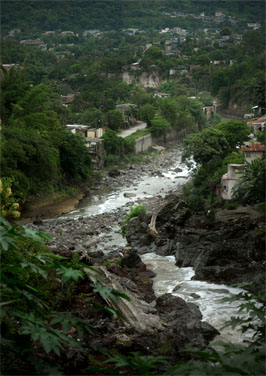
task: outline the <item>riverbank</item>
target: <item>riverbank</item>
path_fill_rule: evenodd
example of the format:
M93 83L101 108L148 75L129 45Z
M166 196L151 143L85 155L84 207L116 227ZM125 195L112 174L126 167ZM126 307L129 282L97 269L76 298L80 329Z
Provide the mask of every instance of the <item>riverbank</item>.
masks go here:
M156 295L153 282L156 270L152 273L140 258L149 254L170 255L177 258L178 244L189 249L189 244L193 245L193 254L196 258L198 249L203 251L206 244L218 244L217 261L222 252L219 245L224 246L223 240L228 240L228 247L236 246L235 232L242 242L237 257L241 257L241 247L245 249L251 228L244 212L240 224L229 220L228 225L223 225L223 229L211 227L213 220L204 216L200 217L191 216L179 201L177 192L182 184L185 168L180 162L181 149L166 150L146 165L132 165L125 169L113 170L103 178L97 193L88 200L84 199L76 210L58 218L35 221L30 227L49 233L54 239L48 244L50 251L70 260L74 254L78 254L80 260L101 270L107 284L127 294L132 300L132 304L123 304L119 306L127 320L123 321L108 317L102 311L86 309L86 318L94 328L93 335L89 335L86 341L96 346L103 346L109 349L115 349L125 355L133 351L138 351L144 355L162 355L171 357L170 364L182 359L189 359L184 350L193 347L204 349L208 348L208 343L218 334L217 330L205 321L198 307L202 295L200 291L189 293L189 301L173 295L182 291L186 284L182 280L173 280L171 285L167 282L168 294ZM121 226L131 206L144 203L148 211L143 217L130 220L127 231L127 240L121 236ZM79 312L85 303L82 297L89 287L81 281L77 287L78 294L72 297L72 309ZM162 208L156 221L157 238L152 237L148 229L151 218L158 208ZM228 248L222 261L230 265L234 248ZM228 293L228 287L212 286L211 289L220 290L221 298ZM76 354L88 366L88 353ZM212 254L206 258L202 252L197 256L208 261L212 259ZM213 300L210 304L215 317L217 306ZM223 213L224 222L227 223L229 213ZM214 229L220 237L214 240ZM226 309L229 320L231 306ZM142 180L149 184L142 187ZM224 238L229 229L231 235ZM247 261L245 252L242 261ZM79 364L79 360L74 357L74 361ZM222 324L227 320L223 316ZM243 262L243 272L246 266ZM96 302L101 306L101 300ZM68 362L66 367L72 367ZM246 247L249 255L250 248ZM208 234L212 237L207 239ZM245 230L247 234L244 239Z
M141 174L146 173L155 176L160 173L159 168L165 168L172 163L175 156L174 150L176 149L176 145L170 145L168 150L160 146L160 151L153 149L143 157L136 158L136 163L123 164L123 167L118 167L106 169L92 176L91 181L78 187L72 187L69 192L57 193L44 198L38 198L27 202L22 213L21 219L15 223L23 224L51 218L56 218L62 215L70 212L77 208L83 199L87 202L93 200L93 198L114 190L121 186L135 181ZM181 144L179 144L180 149L181 151Z

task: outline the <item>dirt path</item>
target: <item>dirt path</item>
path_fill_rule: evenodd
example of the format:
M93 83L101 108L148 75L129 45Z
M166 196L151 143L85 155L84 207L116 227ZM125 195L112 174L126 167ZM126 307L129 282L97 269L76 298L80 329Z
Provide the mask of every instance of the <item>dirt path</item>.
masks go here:
M129 129L123 131L118 134L118 136L124 138L134 133L138 130L145 129L147 126L148 125L144 122L142 122L138 121L136 126L132 127Z

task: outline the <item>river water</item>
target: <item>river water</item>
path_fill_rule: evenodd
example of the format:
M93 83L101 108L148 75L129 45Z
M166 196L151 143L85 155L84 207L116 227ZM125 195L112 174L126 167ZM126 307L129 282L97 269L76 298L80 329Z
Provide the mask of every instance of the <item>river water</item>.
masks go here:
M149 269L156 273L153 286L156 295L159 296L165 293L171 293L182 298L188 302L192 302L199 306L204 320L220 331L221 335L214 340L238 343L251 339L253 333L246 333L243 335L239 330L229 327L222 329L223 325L227 321L233 316L239 316L237 307L240 303L234 302L227 303L220 301L224 298L229 297L244 290L221 285L213 284L207 282L191 280L194 274L193 268L180 268L175 265L175 260L174 256L163 257L153 253L142 254L142 259ZM64 216L75 220L80 217L93 216L110 212L119 212L119 215L127 213L130 207L155 196L159 196L163 198L170 192L175 192L186 182L189 177L189 172L186 166L181 163L181 151L177 149L173 164L156 176L151 176L146 174L142 174L130 184L124 185L114 190L106 188L102 190L100 194L96 195L92 199L88 198L82 201L76 210ZM104 239L104 234L100 234L98 240L100 245L102 237L108 249L126 245L126 241L121 235L117 225L112 232L108 239Z

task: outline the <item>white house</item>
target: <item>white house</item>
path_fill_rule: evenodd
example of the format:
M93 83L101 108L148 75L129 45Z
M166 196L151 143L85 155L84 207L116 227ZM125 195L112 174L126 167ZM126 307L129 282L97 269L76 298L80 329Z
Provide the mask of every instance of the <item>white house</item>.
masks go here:
M222 199L227 200L232 200L232 191L239 179L243 174L246 164L228 164L227 173L222 176L221 183L221 195ZM245 159L248 163L258 158L262 158L265 152L265 146L259 143L250 143L247 145L240 148L245 154Z
M238 180L242 175L245 167L245 164L228 164L227 171L227 173L222 176L221 183L221 195L222 199L227 200L231 200L232 198L232 191Z
M262 158L265 152L265 146L259 143L250 143L250 144L246 146L242 146L241 149L245 154L245 159L247 162L251 162L256 159L261 158Z

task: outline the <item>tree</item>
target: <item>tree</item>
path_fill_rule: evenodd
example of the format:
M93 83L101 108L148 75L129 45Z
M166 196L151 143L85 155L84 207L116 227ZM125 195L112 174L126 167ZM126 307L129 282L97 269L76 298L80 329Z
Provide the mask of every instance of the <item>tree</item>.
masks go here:
M3 137L1 152L2 172L2 177L8 177L13 179L13 192L15 197L19 197L23 201L28 194L35 195L41 193L45 193L49 192L58 185L61 175L58 151L46 136L42 136L38 130L13 126L15 127L3 127L2 133Z
M105 117L104 113L101 110L94 108L86 110L80 115L80 120L82 123L96 128L100 126L102 127L104 125L105 121Z
M222 122L218 124L217 124L215 128L221 131L224 134L232 152L236 147L240 147L243 143L243 142L248 141L249 137L249 135L251 132L251 128L245 122L237 120L230 120L228 121Z
M261 48L264 44L264 38L262 34L259 30L248 30L250 31L246 31L243 35L243 44L245 49L248 54L252 54L253 55L261 52Z
M225 27L220 31L220 35L223 36L225 35L230 36L231 34L231 30L227 27Z
M228 85L228 80L224 70L220 69L216 70L211 74L211 89L212 95L216 95L220 89L220 88L225 87Z
M152 120L151 121L151 127L150 129L153 136L158 137L162 135L165 135L169 129L169 123L163 117L159 117Z
M91 158L88 149L85 145L85 142L83 136L74 134L67 130L62 133L61 139L61 143L59 146L60 163L62 170L64 178L69 182L78 182L82 180L87 180L90 174L91 170Z
M265 189L266 167L266 162L265 157L261 159L257 159L247 164L246 168L242 176L234 188L233 199L241 203L250 204L260 202L265 202Z
M197 64L204 65L209 65L210 61L210 59L208 55L206 54L201 54L203 55L199 55L197 58Z
M151 120L154 118L155 114L155 109L153 105L148 103L140 107L140 112L139 110L140 118L140 119L147 123L147 126L150 127L151 125Z
M3 78L1 81L1 93L0 97L1 111L1 118L3 122L7 124L13 112L13 108L14 104L17 104L20 99L23 98L26 93L28 88L29 88L28 84L22 81L20 72L15 71L15 69L11 69L9 73L4 73Z
M122 115L118 110L109 110L106 115L108 124L110 129L116 131L117 131L121 128L123 120Z
M189 158L193 157L194 161L199 164L206 165L215 158L221 160L229 153L229 145L224 134L220 130L216 129L209 128L205 128L202 132L192 134L184 140L184 151L182 155L182 160L184 161Z
M176 127L177 121L177 112L178 108L176 101L173 99L162 99L160 105L160 110L162 115L172 127Z
M109 154L118 155L122 155L124 148L124 139L116 135L116 132L110 129L107 129L102 137L103 140L104 138L104 148L106 152L107 156Z

